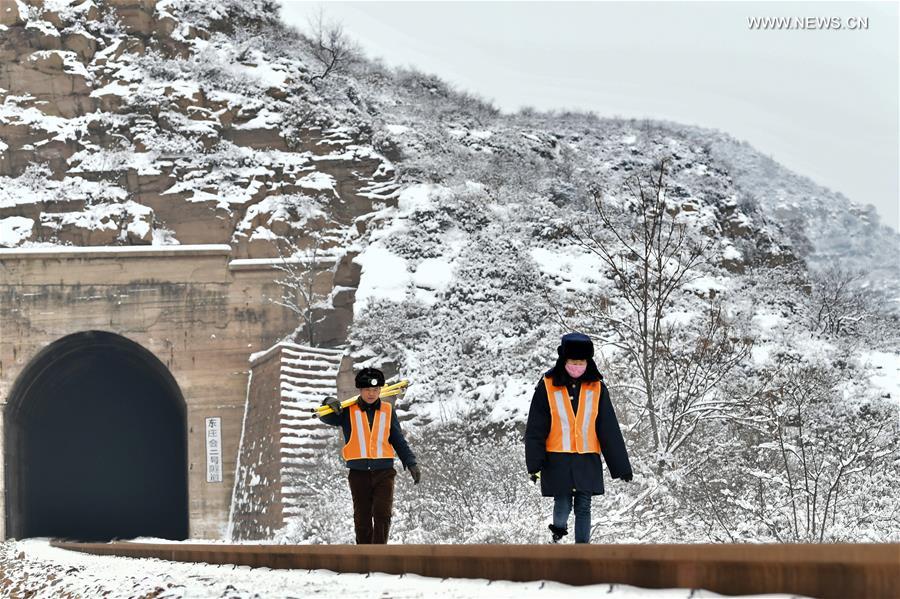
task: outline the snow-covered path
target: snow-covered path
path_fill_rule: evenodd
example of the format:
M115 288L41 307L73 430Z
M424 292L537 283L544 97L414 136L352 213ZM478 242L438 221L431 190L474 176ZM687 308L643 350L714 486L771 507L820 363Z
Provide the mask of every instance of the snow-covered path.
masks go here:
M682 589L653 590L614 584L576 587L553 582L512 583L481 580L439 579L418 576L341 574L323 570L307 571L192 564L150 559L139 559L88 555L51 547L45 539L3 542L0 554L0 596L18 598L64 597L69 598L214 598L229 599L314 597L324 599L386 598L399 599L439 598L444 599L547 599L558 597L576 599L602 596L611 599L638 598L693 599L724 596L709 591ZM773 594L752 596L760 598L787 598L795 595Z

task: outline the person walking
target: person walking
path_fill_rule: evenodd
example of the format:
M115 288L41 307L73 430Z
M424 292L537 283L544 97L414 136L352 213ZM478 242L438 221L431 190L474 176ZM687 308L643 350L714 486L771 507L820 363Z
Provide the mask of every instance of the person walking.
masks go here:
M568 518L575 505L575 543L589 543L591 531L591 496L604 494L604 486L601 453L613 478L631 482L633 474L624 441L606 385L593 359L594 351L593 343L587 335L575 332L561 336L556 364L542 376L534 392L526 425L525 440L526 468L533 482L540 480L542 496L554 497L553 522L550 526L551 542L558 543L568 532Z
M391 519L396 471L393 464L395 456L399 456L404 468L408 470L415 484L420 483L421 475L415 456L407 442L391 402L380 400L380 394L385 382L384 375L379 369L365 368L356 373L355 382L360 398L355 404L342 408L340 401L332 396L322 401L332 409L333 413L318 417L324 424L342 427L345 443L341 453L348 469L348 478L354 509L354 525L357 544L387 544Z

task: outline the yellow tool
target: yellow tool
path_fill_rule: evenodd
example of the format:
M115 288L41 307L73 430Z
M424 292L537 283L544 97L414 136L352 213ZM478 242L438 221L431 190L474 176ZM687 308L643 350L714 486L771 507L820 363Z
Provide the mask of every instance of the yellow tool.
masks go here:
M381 398L392 397L403 393L412 383L408 380L401 380L399 382L384 386L379 396ZM316 408L315 415L322 416L334 413L331 406L323 405ZM342 408L345 408L356 403L360 398L359 394L347 399L341 401Z

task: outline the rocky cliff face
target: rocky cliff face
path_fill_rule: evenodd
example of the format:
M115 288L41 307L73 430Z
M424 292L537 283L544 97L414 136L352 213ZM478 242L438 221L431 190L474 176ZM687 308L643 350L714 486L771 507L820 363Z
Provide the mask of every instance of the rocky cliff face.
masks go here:
M0 44L0 176L4 176L0 200L3 246L25 246L41 244L122 245L182 243L231 243L237 258L278 257L278 242L317 249L339 259L348 240L359 234L355 219L372 211L374 202L392 201L394 167L343 124L307 108L312 92L303 64L267 62L258 50L232 44L237 36L271 24L272 9L262 3L220 4L210 11L186 2L147 0L76 1L2 0Z
M345 339L359 268L351 262L370 214L394 203L397 187L393 165L374 149L359 129L334 116L311 82L305 60L294 60L283 49L298 40L276 22L277 9L265 2L209 4L176 0L0 0L0 235L0 247L201 244L230 243L234 258L273 259L284 255L333 271L332 292L316 296L331 301L319 307L320 341L334 343ZM267 34L261 44L253 37L262 30Z

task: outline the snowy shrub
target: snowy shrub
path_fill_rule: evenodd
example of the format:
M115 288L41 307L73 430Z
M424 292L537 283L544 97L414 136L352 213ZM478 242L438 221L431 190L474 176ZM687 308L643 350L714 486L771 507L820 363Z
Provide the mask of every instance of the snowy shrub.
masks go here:
M251 98L260 96L262 91L258 81L235 65L238 61L239 47L235 45L231 39L221 34L215 34L209 43L186 59L178 59L170 58L155 50L148 50L144 55L135 57L132 62L157 82L177 82L243 95ZM169 100L149 88L145 93L150 97L140 100L132 99L132 105L148 104L154 98L158 104Z
M156 10L174 12L178 17L186 22L218 32L234 32L245 28L277 21L279 12L279 2L275 0L218 0L214 3L210 3L203 0L163 0Z
M546 534L544 521L549 512L546 501L541 498L539 490L528 478L524 462L524 448L520 432L513 428L486 426L487 413L473 409L469 416L456 423L418 430L410 440L423 473L422 484L414 486L405 481L399 484L393 538L406 543L517 543L540 542Z
M403 235L390 236L384 244L393 252L412 261L440 257L448 253L448 239L462 239L462 233L475 233L488 225L490 217L486 208L489 204L489 199L481 187L473 184L463 185L439 190L435 195L433 205L418 208L408 217L407 232Z
M353 507L347 479L347 470L341 457L341 448L343 443L337 428L334 428L335 434L321 451L314 464L301 474L293 474L287 478L286 484L294 488L304 490L308 497L306 503L298 513L285 518L285 526L273 536L275 541L284 544L312 544L355 543L353 523Z
M841 381L833 370L820 366L787 362L762 372L749 381L744 390L743 413L726 423L707 422L704 441L695 445L706 453L702 466L686 471L683 488L679 489L684 511L696 514L714 541L768 540L774 542L848 542L866 538L897 538L897 508L869 497L871 481L883 489L885 474L898 471L898 429L895 410L889 403L872 397L854 397L841 392Z

